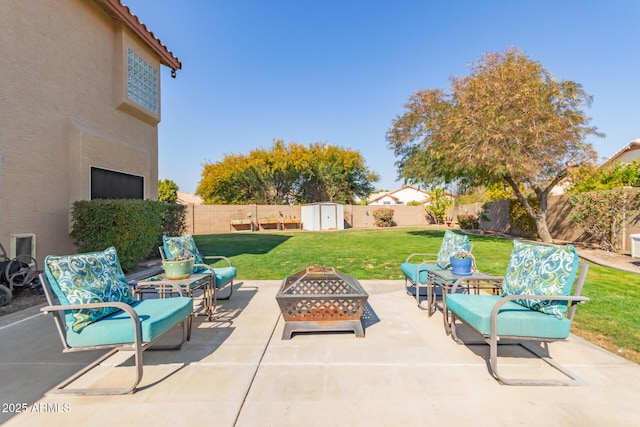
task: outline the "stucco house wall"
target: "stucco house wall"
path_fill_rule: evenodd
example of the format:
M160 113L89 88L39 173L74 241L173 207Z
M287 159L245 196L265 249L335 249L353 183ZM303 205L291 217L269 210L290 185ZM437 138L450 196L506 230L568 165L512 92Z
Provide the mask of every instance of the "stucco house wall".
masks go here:
M369 198L368 203L370 205L405 205L410 202L414 201L424 205L428 204L429 196L427 192L414 186L406 185L395 190L388 192L374 194Z
M3 1L0 5L0 46L2 50L0 96L0 199L0 240L8 251L11 234L33 233L36 237L36 258L40 264L46 254L63 254L76 252L70 235L70 207L74 201L91 198L91 166L144 178L144 199L157 199L158 163L158 123L160 119L160 73L161 57L128 26L110 13L109 7L125 8L119 2L92 0L41 0L11 2ZM157 107L153 112L133 102L127 96L127 56L131 50L157 71Z
M611 158L604 162L602 166L607 166L616 163L630 163L640 158L640 139L636 139L631 141L620 150L614 154Z

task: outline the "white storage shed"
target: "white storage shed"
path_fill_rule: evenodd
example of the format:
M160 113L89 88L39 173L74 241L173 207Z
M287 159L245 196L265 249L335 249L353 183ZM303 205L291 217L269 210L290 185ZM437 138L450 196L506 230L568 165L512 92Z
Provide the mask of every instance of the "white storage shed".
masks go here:
M304 230L315 231L327 230L344 229L344 206L336 203L315 203L313 204L303 205L301 208L301 215L302 227Z

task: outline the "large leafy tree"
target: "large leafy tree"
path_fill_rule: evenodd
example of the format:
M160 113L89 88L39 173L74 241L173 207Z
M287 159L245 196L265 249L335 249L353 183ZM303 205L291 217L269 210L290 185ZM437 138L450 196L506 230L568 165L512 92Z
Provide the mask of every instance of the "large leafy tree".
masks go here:
M396 117L387 133L388 145L399 159L396 164L400 176L409 182L426 184L456 181L465 188L506 182L535 222L540 238L546 242L553 241L546 223L547 201L550 190L576 166L595 159L597 154L584 139L591 134L600 136L596 128L589 126L590 119L583 110L592 103L592 99L579 84L571 81L558 81L539 63L532 60L516 48L510 48L501 53L488 53L470 66L470 75L466 77L451 77L449 93L441 89L419 91L411 96L402 115ZM527 201L527 192L535 194L537 207Z
M359 152L341 147L320 143L310 144L306 152L306 161L302 164L301 173L301 178L298 197L299 201L307 203L321 201L326 201L342 203L354 203L356 198L365 198L375 189L371 184L379 179L378 175L367 168L364 160Z
M167 202L172 204L177 201L177 192L179 189L178 185L173 181L169 179L158 180L158 200Z
M253 150L247 155L226 155L221 162L205 164L197 193L202 196L206 203L233 204L249 203L266 204L301 203L328 201L344 203L353 203L356 197L364 198L373 191L372 182L378 181L378 175L368 169L360 153L346 148L319 143L312 144L307 147L293 142L288 144L278 139L269 150L260 148Z

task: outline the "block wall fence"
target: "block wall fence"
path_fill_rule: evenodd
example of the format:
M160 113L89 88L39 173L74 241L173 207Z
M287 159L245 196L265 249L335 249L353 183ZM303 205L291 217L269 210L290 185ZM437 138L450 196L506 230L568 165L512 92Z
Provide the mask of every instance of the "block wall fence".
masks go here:
M300 230L305 227L301 222L301 205L198 205L188 204L186 210L186 232L197 235L237 232L288 230ZM353 228L357 229L376 228L372 212L381 207L391 207L394 211L394 226L403 227L419 227L431 225L423 206L391 205L387 206L371 205L344 205L344 229ZM568 195L549 196L548 223L553 240L567 242L588 242L588 238L583 229L575 225L569 218L571 209ZM489 203L487 213L490 221L481 221L479 227L483 230L519 236L518 230L509 223L509 200ZM619 237L623 250L630 250L629 235L640 233L640 214L629 218L622 230ZM447 218L452 219L451 227L457 227L456 218L458 214L477 214L482 211L483 203L472 203L458 206L447 211ZM640 196L640 188L633 188L629 190L636 197Z

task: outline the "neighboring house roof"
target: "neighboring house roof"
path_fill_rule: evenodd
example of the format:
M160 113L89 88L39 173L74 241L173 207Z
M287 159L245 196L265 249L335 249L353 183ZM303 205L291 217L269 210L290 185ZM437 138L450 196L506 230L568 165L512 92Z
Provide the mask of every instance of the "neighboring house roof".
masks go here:
M129 28L161 58L160 63L172 69L172 77L175 77L175 71L182 68L182 64L174 54L141 22L137 16L132 13L128 6L121 3L120 0L93 0L100 5L115 19L121 22Z
M381 192L383 193L379 193L370 199L368 201L369 204L374 203L383 199L386 197L388 197L392 199L396 202L400 200L399 199L391 194L391 192Z
M635 139L630 142L617 152L610 158L603 163L602 166L613 164L614 162L619 161L626 163L640 158L640 139Z
M201 197L194 194L183 192L178 191L177 194L177 198L176 202L177 204L186 205L190 204L199 205L203 204L203 200Z
M417 187L409 185L405 185L401 187L392 191L387 192L383 192L372 195L370 199L368 199L368 204L374 204L378 202L387 197L391 198L395 203L402 202L407 203L412 200L403 200L403 197L399 196L400 193L406 193L406 190L411 190L415 193L418 193L424 197L420 200L416 200L415 197L410 197L414 200L422 204L428 203L429 198L428 193L425 191Z

